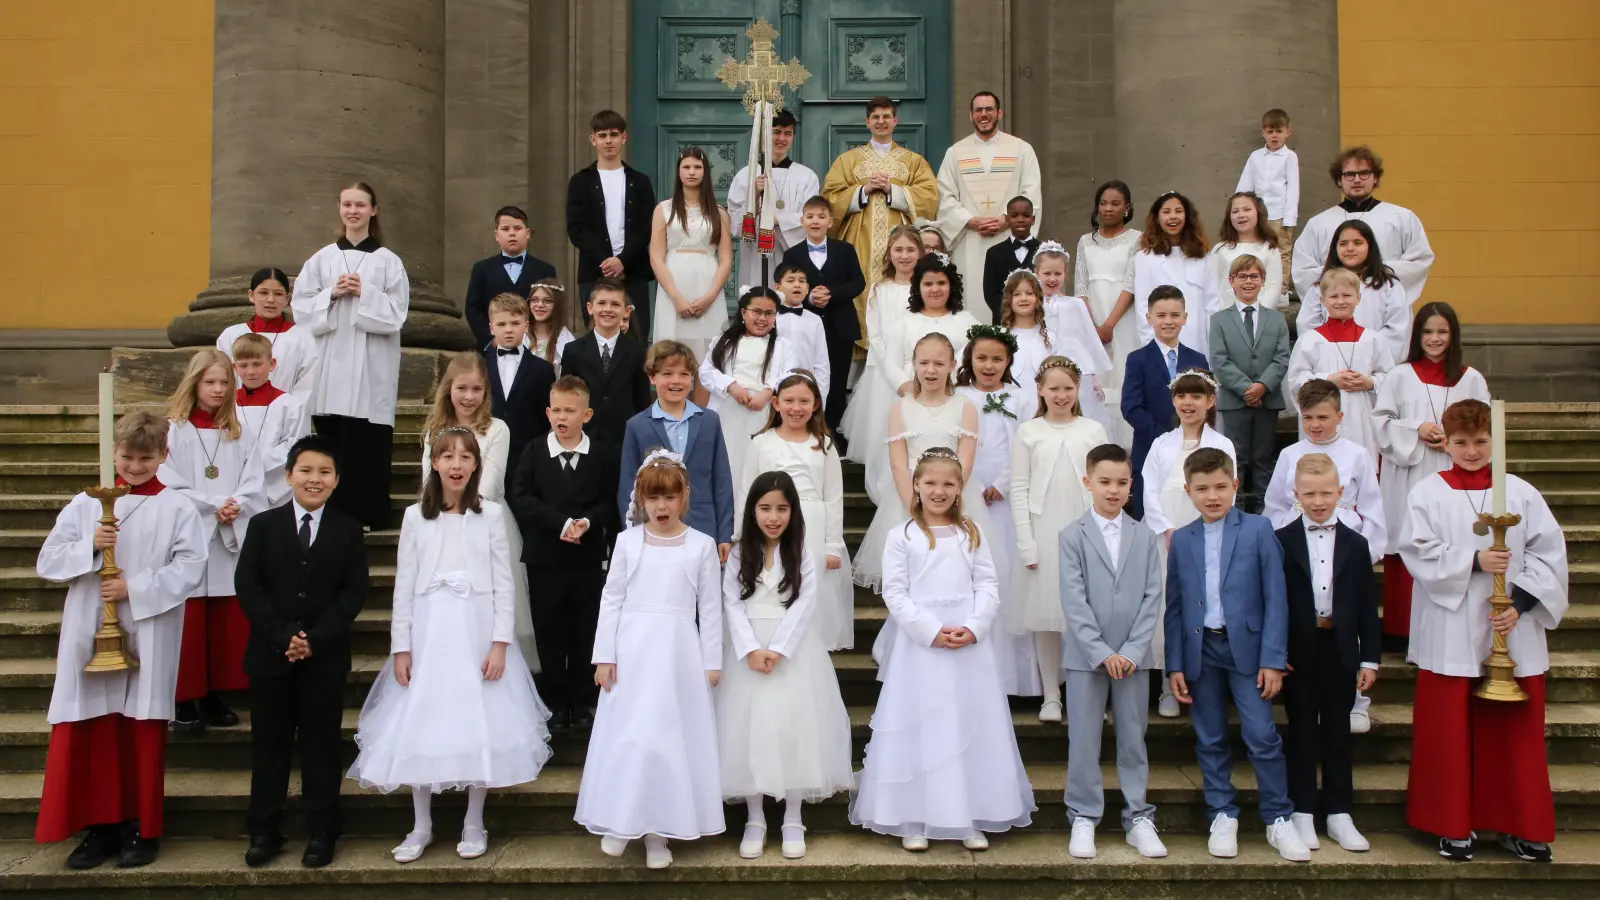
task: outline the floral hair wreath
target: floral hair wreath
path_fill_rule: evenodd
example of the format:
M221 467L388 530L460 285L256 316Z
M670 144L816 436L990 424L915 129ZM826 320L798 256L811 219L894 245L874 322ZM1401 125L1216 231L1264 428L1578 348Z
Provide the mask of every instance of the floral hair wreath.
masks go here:
M966 338L969 344L979 339L991 339L999 342L1006 346L1013 360L1019 352L1019 344L1016 336L1000 326L980 324L971 326L966 333Z
M1076 377L1081 378L1082 372L1078 365L1065 356L1057 355L1046 358L1040 365L1037 378L1042 379L1047 371L1058 368L1068 370Z
M955 463L960 470L961 464L959 458L955 452L947 448L941 447L935 447L926 451L920 456L918 461L919 465L923 462L934 459L948 461Z
M674 467L687 472L682 455L664 448L658 448L647 455L636 472L636 476L653 467ZM628 518L631 525L642 525L645 520L642 498L636 487L632 494Z
M1191 367L1180 372L1168 383L1169 391L1174 388L1181 379L1192 376L1198 378L1208 385L1216 393L1219 389L1219 384L1208 370Z
M562 284L552 281L547 281L543 282L537 282L530 288L533 290L544 289L559 293L566 294L566 289Z

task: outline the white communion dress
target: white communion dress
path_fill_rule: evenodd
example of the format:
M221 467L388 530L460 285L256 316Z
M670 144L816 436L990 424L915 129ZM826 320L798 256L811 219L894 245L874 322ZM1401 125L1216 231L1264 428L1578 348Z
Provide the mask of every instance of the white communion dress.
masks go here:
M901 382L890 383L900 374L890 368L890 340L897 341L907 319L913 315L909 310L910 285L886 280L871 286L866 304L867 358L840 424L840 429L850 441L846 458L865 465L871 453L882 453L889 411L898 396L897 391Z
M1011 508L1017 536L1017 567L1013 587L1020 601L1012 606L1022 617L1010 627L1033 632L1065 632L1066 623L1060 600L1058 537L1061 529L1089 510L1092 501L1082 481L1088 451L1109 441L1103 426L1081 415L1061 425L1039 417L1020 425L1013 444Z
M662 200L659 207L667 220L665 230L666 245L665 260L680 297L691 302L712 289L718 267L718 247L711 242L712 222L698 207L687 208L687 223L676 220L672 207L672 200ZM728 316L726 304L715 299L699 318L682 318L664 288L657 285L652 322L654 341L675 340L685 343L695 352L697 359L703 359L710 346L726 327Z

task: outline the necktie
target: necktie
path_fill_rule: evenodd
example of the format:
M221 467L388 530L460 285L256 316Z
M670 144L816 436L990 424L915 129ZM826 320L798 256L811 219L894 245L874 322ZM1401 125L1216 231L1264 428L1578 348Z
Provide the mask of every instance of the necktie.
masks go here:
M1255 310L1253 304L1244 306L1243 311L1245 330L1250 337L1254 342L1255 334L1254 316Z
M603 377L608 377L611 364L611 348L609 344L601 343L601 364Z
M576 466L576 451L565 451L561 454L563 467L566 471L570 472L574 470Z
M305 513L301 518L298 532L298 536L301 548L303 552L309 550L312 544L312 530L311 525L312 517L310 513Z
M497 355L502 357L507 356L518 356L521 352L521 348L497 348Z
M1176 378L1177 370L1177 350L1167 350L1167 367L1169 380Z

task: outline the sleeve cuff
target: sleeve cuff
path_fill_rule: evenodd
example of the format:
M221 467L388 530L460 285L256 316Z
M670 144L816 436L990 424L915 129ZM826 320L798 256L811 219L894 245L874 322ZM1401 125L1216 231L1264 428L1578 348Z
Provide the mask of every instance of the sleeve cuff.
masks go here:
M1531 611L1540 604L1540 600L1528 591L1520 586L1513 585L1511 592L1512 605L1520 615L1525 615Z
M1362 662L1359 668L1376 671L1380 669L1380 663Z

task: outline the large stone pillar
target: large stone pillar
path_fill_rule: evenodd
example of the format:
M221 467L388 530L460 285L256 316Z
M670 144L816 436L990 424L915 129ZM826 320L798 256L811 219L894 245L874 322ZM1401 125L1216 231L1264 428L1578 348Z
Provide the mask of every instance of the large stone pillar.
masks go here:
M376 189L386 244L403 259L411 280L411 307L403 338L406 345L461 350L472 343L457 306L443 294L444 152L444 0L386 0L380 3L334 3L323 0L216 0L214 74L210 281L184 314L169 324L168 334L175 347L211 343L224 327L249 316L245 291L250 272L271 264L295 274L308 257L338 234L337 194L342 184L363 179Z
M1209 238L1214 240L1224 208L1249 153L1261 145L1260 117L1268 108L1283 108L1292 119L1293 135L1288 144L1300 156L1302 185L1301 222L1332 202L1334 190L1323 173L1339 142L1337 0L1114 0L1115 98L1119 176L1134 188L1138 222L1142 223L1148 202L1164 190L1181 190L1195 202Z

